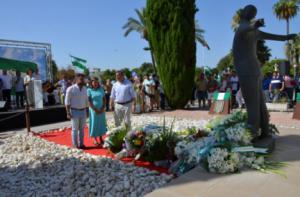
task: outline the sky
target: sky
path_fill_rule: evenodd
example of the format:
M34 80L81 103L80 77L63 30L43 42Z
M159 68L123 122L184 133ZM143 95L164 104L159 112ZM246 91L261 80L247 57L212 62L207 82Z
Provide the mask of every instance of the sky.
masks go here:
M151 58L148 52L142 49L147 46L147 42L142 39L139 34L135 32L124 38L124 31L122 27L127 21L128 17L137 17L133 9L144 7L146 4L146 0L40 0L1 0L0 17L0 39L6 39L52 43L52 48L53 58L60 67L67 67L71 61L69 54L83 58L87 60L90 67L94 67L102 69L117 69L127 67L132 68L140 66L144 62L151 62ZM232 17L237 9L241 8L248 4L256 5L258 9L258 18L264 18L266 25L262 30L269 32L281 34L285 34L286 29L286 25L285 21L280 21L276 19L272 9L277 0L195 0L199 10L196 17L200 25L205 31L205 37L211 48L209 51L197 44L197 66L204 66L214 67L222 57L223 57L230 51L234 34L231 29L231 23ZM273 58L284 58L284 43L279 42L267 41L267 45L271 48ZM291 21L290 32L300 33L300 14Z

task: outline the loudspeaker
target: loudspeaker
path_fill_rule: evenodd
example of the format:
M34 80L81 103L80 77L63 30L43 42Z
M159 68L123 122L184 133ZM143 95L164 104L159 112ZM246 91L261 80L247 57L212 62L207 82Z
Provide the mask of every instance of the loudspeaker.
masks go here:
M282 61L284 62L280 62L279 65L279 71L280 75L289 75L290 71L290 62L288 61Z

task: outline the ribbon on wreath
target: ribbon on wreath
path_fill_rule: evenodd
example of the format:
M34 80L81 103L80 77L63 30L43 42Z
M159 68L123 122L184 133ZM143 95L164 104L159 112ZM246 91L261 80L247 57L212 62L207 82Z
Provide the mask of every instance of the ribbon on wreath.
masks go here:
M242 147L236 147L231 150L231 152L241 153L252 152L264 154L267 154L268 153L268 149L264 148L259 148L251 146L244 146Z

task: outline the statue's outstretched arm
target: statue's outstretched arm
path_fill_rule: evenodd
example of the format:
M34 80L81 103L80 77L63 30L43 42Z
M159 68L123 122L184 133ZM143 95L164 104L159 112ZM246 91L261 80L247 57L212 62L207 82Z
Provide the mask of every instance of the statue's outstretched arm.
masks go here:
M264 40L271 40L280 41L284 41L288 40L293 39L296 37L296 34L283 35L279 35L268 33L261 31L259 31L259 39Z

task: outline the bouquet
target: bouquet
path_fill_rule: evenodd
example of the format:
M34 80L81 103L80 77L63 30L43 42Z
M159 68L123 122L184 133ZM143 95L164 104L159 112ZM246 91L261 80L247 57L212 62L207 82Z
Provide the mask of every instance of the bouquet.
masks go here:
M127 128L123 126L121 126L112 129L106 133L107 135L104 141L104 143L103 147L109 149L111 152L115 153L119 152L122 148L123 142L125 137L127 133Z
M123 158L124 157L134 157L135 155L135 159L133 160L137 160L141 157L142 151L142 149L145 143L145 139L146 133L139 129L135 130L133 130L128 133L127 134L124 138L124 140L123 149L115 156L119 159Z

